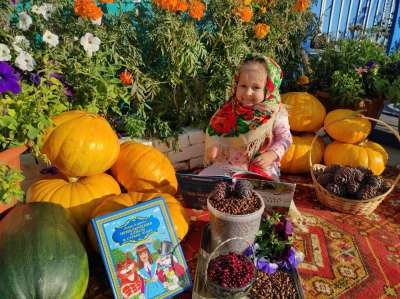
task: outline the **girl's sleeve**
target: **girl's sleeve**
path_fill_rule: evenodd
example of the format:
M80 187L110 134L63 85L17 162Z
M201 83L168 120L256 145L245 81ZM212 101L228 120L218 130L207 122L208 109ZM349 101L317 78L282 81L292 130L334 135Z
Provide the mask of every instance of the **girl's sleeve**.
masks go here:
M287 110L283 106L281 110L278 114L273 127L272 137L272 142L269 147L268 150L272 151L276 153L278 157L278 161L280 161L287 150L292 143L292 137L290 129Z

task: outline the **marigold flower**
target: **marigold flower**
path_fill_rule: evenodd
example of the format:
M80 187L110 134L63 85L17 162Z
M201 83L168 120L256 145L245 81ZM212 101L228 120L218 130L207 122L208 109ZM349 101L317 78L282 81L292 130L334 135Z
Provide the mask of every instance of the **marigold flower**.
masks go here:
M297 80L297 84L300 85L308 85L310 82L309 78L307 77L309 76L301 75L303 76L299 76Z
M92 20L97 20L103 16L103 12L102 11L96 4L94 0L75 0L74 5L74 10L75 14L79 16L88 18Z
M242 0L242 4L247 6L251 5L252 1L253 0Z
M260 7L260 12L263 14L267 12L267 8L265 6L261 6L263 7Z
M100 3L114 3L114 0L99 0Z
M189 3L185 0L180 0L182 1L178 1L177 11L185 12L186 11L189 9Z
M205 4L200 1L194 0L193 2L192 0L189 10L189 15L193 18L197 20L199 20L204 16L205 12L205 8L206 8Z
M310 0L297 0L297 1L294 5L294 10L298 12L302 12L308 9L311 3L310 4Z
M131 85L133 81L133 77L131 73L129 71L125 70L126 71L121 72L119 76L121 82L126 85Z
M234 10L234 13L238 14L241 18L243 22L248 22L252 19L253 13L252 9L251 8L246 6L247 7L239 7Z
M270 32L270 26L266 24L262 23L257 23L254 27L255 35L257 39L264 39Z

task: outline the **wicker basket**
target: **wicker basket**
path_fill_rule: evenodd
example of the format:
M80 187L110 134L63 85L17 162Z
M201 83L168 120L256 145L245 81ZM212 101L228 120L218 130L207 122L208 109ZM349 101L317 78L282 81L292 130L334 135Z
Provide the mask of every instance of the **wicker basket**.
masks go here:
M372 213L385 198L395 187L398 183L400 179L400 173L398 174L391 187L387 192L367 200L363 200L349 199L333 195L317 182L315 172L323 169L327 166L319 164L312 164L311 149L310 151L309 160L311 176L318 200L324 205L332 209L345 213L359 215L368 215ZM360 114L356 114L352 117L360 117L382 124L392 132L400 142L399 134L392 128L383 121L372 118L366 117ZM321 128L316 134L311 144L310 148L312 149L315 142L320 134L325 128Z

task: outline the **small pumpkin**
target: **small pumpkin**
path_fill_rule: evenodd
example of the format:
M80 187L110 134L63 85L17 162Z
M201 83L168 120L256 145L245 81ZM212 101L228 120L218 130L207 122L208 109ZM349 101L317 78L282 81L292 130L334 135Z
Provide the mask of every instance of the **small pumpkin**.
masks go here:
M299 132L314 132L323 126L323 123L326 113L325 107L321 104L317 98L310 94L306 92L291 92L282 94L282 101L286 106L288 111L289 121L290 126L291 130Z
M371 131L371 123L366 119L359 117L355 117L357 112L349 109L337 109L328 113L324 121L324 128L327 133L334 139L341 142L354 144L362 141L367 138Z
M44 137L44 144L42 148L42 152L47 155L52 164L58 168L64 175L73 177L80 176L90 176L104 172L112 166L118 157L120 148L118 137L109 124L104 118L98 115L90 113L75 110L63 113L53 118L55 126L47 131Z
M138 203L147 201L160 196L164 198L167 204L170 215L179 239L183 239L188 231L189 220L185 210L177 199L170 194L130 192L128 193L124 193L117 195L104 196L101 202L93 211L90 217L93 218L113 212L132 206ZM98 250L97 240L91 224L88 224L88 233L89 239L94 248Z
M131 141L129 141L122 144L120 154L116 162L112 168L112 173L119 183L123 185L129 192L154 192L175 194L177 190L177 182L175 170L169 159L158 150L152 147Z
M326 165L338 164L345 166L358 167L360 166L368 168L376 175L380 175L384 170L388 159L388 155L384 148L378 144L370 141L363 142L357 145L353 144L345 143L334 141L325 148L324 159Z
M315 135L311 133L306 134L301 136L292 136L293 142L288 149L283 157L281 161L281 171L285 173L291 173L295 174L300 173L305 173L310 170L309 163L309 157L311 150L311 143ZM323 141L319 136L313 146L312 153L312 164L320 163L322 160L325 146Z
M120 194L121 192L119 185L110 175L102 173L90 177L74 178L69 178L59 175L40 180L32 184L29 188L26 195L28 202L49 202L59 204L65 208L70 210L71 214L74 218L79 226L82 227L86 225L90 219L90 215L95 207L100 203L102 197L111 194Z

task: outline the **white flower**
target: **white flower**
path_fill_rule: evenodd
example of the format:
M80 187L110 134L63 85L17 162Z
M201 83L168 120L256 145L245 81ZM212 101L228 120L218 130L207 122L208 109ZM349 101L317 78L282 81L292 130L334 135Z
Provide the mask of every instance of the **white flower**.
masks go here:
M85 35L81 37L80 42L80 43L83 47L89 57L90 57L94 54L93 53L99 50L99 46L101 42L99 38L95 36L91 33L86 33Z
M43 35L43 41L47 43L50 47L54 47L58 45L59 43L59 37L55 34L54 34L48 30L46 30Z
M35 67L36 63L32 56L28 53L27 52L21 51L15 61L16 66L22 70L25 71L33 71L34 67Z
M37 5L33 5L31 8L32 13L36 14L40 14L40 9Z
M30 45L29 41L24 37L26 36L19 35L14 38L14 43L13 41L12 45L15 51L19 53L25 50L29 49Z
M99 18L95 20L91 20L92 24L97 25L101 25L102 21L102 17Z
M7 46L7 45L0 43L0 61L9 61L11 59L10 50Z
M22 30L25 31L29 29L32 23L32 19L27 13L23 12L22 12L18 14L19 16L19 21L17 27Z

